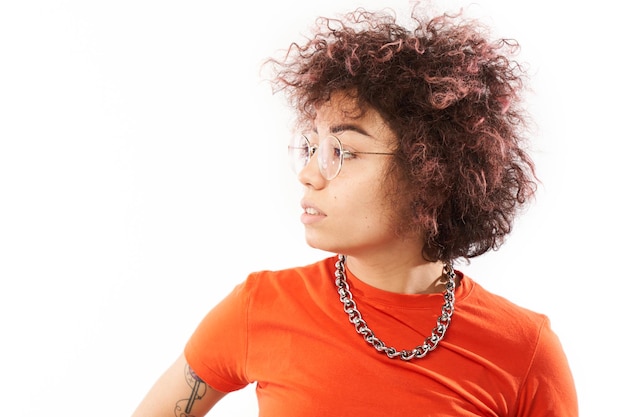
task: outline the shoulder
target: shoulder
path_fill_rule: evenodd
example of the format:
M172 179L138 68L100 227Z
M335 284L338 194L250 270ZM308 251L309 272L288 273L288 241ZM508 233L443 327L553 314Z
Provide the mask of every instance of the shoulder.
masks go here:
M329 257L307 265L275 270L262 270L251 273L241 285L242 290L254 299L265 298L273 298L282 296L297 297L304 291L310 296L321 291L325 291L334 285L334 272L336 257Z
M466 275L463 279L463 291L456 303L454 317L457 322L463 322L458 328L464 329L477 335L483 340L498 340L499 349L507 349L511 352L522 350L530 353L540 342L542 337L551 332L549 318L544 314L521 306L502 296L488 290Z
M472 360L487 366L495 372L497 385L503 392L510 392L514 400L515 415L524 416L536 415L537 409L544 409L546 415L567 415L576 408L576 395L572 377L567 360L558 337L552 329L547 315L525 308L501 296L487 290L469 277L465 276L462 281L461 289L451 325L448 341L456 344L455 349L472 352Z
M246 280L246 285L257 286L260 282L265 286L273 284L282 285L287 281L291 284L314 282L321 280L325 280L328 276L333 276L335 257L329 257L307 265L273 270L262 270L251 273Z
M501 322L505 321L511 326L529 326L537 329L541 328L547 319L544 314L531 310L511 301L511 300L488 290L468 276L463 276L464 291L461 299L457 305L462 311L467 311L485 318Z

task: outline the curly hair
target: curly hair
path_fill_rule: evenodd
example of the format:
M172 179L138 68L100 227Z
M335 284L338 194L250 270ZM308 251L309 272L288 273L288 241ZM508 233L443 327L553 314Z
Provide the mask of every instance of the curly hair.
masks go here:
M536 191L537 179L533 162L524 147L528 119L521 107L521 93L525 86L525 69L511 58L518 52L518 43L511 39L488 40L487 29L478 22L447 14L432 18L419 17L415 9L410 16L416 27L411 30L397 23L396 15L390 10L370 12L360 8L339 18L317 18L314 34L301 44L292 43L282 60L270 59L275 71L273 80L274 90L285 92L288 102L296 109L300 123L314 118L316 106L324 103L337 91L352 92L361 108L371 107L382 115L398 139L394 168L404 184L401 191L411 200L404 226L421 232L425 240L423 255L428 259L450 261L460 258L468 259L500 247L511 230L514 218Z

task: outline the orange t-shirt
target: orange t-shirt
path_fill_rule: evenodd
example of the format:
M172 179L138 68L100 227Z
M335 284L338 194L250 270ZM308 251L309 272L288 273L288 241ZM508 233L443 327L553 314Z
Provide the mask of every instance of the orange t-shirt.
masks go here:
M546 317L525 309L489 292L460 272L461 282L457 288L455 310L447 333L436 349L423 358L407 362L378 352L358 334L345 313L334 282L335 256L311 265L293 269L253 273L205 317L186 345L185 354L189 365L207 384L226 393L256 382L260 417L407 416L514 416L518 417L577 416L577 400L573 379L563 350ZM374 288L360 281L347 270L347 279L358 307L369 327L387 346L410 350L421 344L431 332L441 311L442 294L412 295L391 293Z

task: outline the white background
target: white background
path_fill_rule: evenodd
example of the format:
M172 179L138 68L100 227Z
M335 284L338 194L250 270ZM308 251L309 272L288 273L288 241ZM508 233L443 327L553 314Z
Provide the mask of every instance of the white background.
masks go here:
M0 414L8 416L129 416L150 386L177 355L201 317L252 270L293 266L327 255L306 248L299 219L299 187L286 165L285 150L291 118L283 102L258 75L261 62L300 38L318 14L334 15L360 5L408 11L408 1L367 1L257 2L159 1L1 0L0 15ZM499 251L488 254L460 268L491 290L529 308L548 314L569 358L579 392L581 416L615 415L623 406L624 343L622 250L624 229L622 208L624 132L623 127L623 24L608 0L587 3L483 0L468 9L494 28L494 35L519 39L522 46L521 60L530 64L534 92L528 103L538 125L533 151L543 183L536 202L518 223L508 243ZM254 416L257 408L252 386L225 398L211 413L216 416ZM459 1L436 2L452 12L465 4Z

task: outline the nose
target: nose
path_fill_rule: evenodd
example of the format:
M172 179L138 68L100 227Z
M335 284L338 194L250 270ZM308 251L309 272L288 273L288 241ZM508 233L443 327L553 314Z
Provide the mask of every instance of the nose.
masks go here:
M300 182L307 187L311 187L315 189L320 189L326 186L327 181L321 173L318 163L318 152L314 152L309 161L299 173L297 177Z

